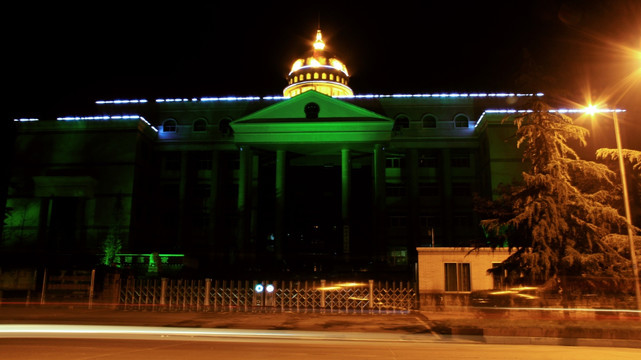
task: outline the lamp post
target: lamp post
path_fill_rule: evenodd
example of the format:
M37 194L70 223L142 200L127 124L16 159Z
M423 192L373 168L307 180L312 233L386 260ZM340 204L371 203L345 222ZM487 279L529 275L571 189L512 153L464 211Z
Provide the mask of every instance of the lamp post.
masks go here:
M641 311L641 291L639 283L639 274L633 237L634 235L631 219L631 215L626 175L621 142L620 132L619 128L617 111L615 108L613 112L613 117L615 136L616 140L618 157L621 176L623 195L623 199L626 218L627 231L628 235L633 275L637 305L637 309Z

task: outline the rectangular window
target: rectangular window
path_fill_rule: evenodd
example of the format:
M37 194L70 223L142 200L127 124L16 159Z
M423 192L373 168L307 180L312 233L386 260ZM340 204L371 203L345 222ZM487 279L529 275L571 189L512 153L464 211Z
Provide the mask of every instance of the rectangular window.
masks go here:
M192 215L192 218L193 226L198 229L202 229L206 228L209 224L210 219L210 215L206 209L195 209Z
M439 188L437 183L419 183L419 195L422 196L438 196L439 194Z
M466 168L470 167L470 153L468 149L453 149L451 153L451 166L459 168Z
M420 226L424 228L431 229L439 227L440 220L438 216L428 215L423 215L419 216L419 222Z
M404 162L402 160L404 159L400 158L387 158L386 161L386 168L400 168L402 167Z
M194 196L197 198L209 198L211 195L211 186L208 184L197 184L194 188Z
M470 214L454 214L452 219L453 223L453 226L458 229L468 229L473 226L473 216Z
M176 183L167 183L162 185L161 189L162 193L162 196L166 198L178 198L179 196L179 185Z
M436 158L422 157L420 158L419 159L419 167L424 168L436 168L437 166L437 162Z
M445 291L456 292L471 291L470 280L470 263L444 263L445 275Z
M407 217L405 216L395 216L393 215L389 217L389 226L392 227L406 227L407 225Z
M235 170L239 170L240 168L240 161L239 157L233 157L235 158L230 158L226 159L227 161L227 167L230 169Z
M496 289L502 289L505 287L506 283L506 279L507 277L505 273L502 273L492 272L493 284L493 288ZM494 269L500 266L502 264L500 263L492 263L492 268Z
M176 152L169 152L171 153L166 153L164 159L164 170L169 171L176 171L180 170L181 163L180 162L180 153Z
M405 185L403 184L388 184L390 183L386 184L386 196L391 197L402 197L407 195L407 189Z
M462 197L468 197L472 195L471 185L470 183L462 182L453 182L452 185L452 194L453 196Z
M429 152L427 153L423 153L419 155L418 162L418 166L422 168L436 168L437 166L438 158L436 153L434 152Z
M196 152L194 155L194 159L196 163L197 170L211 170L212 168L212 156L211 152Z

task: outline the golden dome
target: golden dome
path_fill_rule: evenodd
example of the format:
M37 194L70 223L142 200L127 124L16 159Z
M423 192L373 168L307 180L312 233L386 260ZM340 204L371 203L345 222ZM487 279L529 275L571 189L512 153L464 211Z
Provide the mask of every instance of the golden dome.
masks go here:
M313 45L313 49L308 56L295 60L287 77L288 85L283 92L285 97L292 97L309 90L314 90L330 96L349 96L353 95L353 91L348 87L349 74L344 63L335 57L329 54L325 50L325 44L322 39L322 35L321 30L317 30L316 39Z

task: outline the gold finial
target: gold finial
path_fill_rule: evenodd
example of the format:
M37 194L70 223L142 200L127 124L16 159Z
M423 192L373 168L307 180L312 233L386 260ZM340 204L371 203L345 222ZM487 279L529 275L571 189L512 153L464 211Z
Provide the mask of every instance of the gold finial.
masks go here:
M324 49L325 45L322 39L322 36L320 28L318 31L317 29L316 40L313 46L315 50L317 50L321 51Z

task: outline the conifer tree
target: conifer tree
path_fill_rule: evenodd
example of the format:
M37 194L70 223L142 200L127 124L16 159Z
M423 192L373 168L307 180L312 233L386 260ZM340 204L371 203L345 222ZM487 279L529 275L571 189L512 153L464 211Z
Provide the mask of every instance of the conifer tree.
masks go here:
M499 266L488 271L499 274L508 273L508 282L517 283L541 284L549 280L558 280L564 289L587 286L604 288L605 281L609 287L629 274L629 262L621 253L621 243L610 234L624 232L626 221L611 204L617 195L615 189L616 173L603 164L580 159L571 145L585 146L588 130L575 124L571 118L559 112L553 112L543 100L536 99L528 105L529 110L511 118L516 126L517 146L523 149L523 159L529 169L522 173L522 182L500 188L500 198L493 200L477 200L477 209L484 220L480 223L487 234L487 243L478 246L507 246L513 251L508 259Z
M122 194L119 193L115 201L113 212L113 218L106 238L102 244L102 254L101 264L108 266L115 266L119 265L119 259L117 255L121 252L123 246L122 241L123 224L124 210L123 212Z

